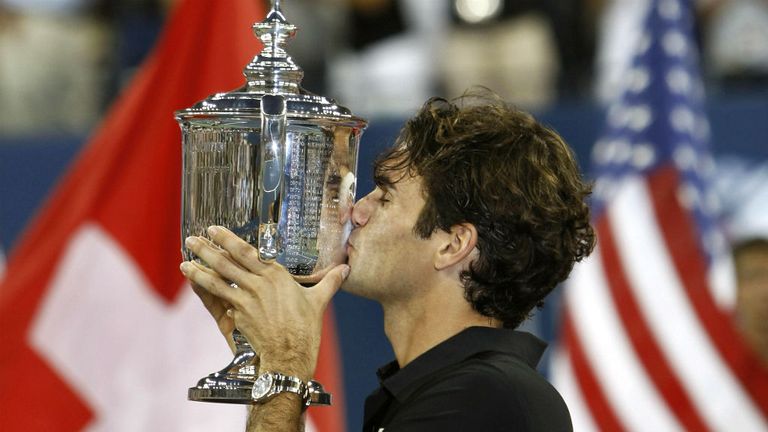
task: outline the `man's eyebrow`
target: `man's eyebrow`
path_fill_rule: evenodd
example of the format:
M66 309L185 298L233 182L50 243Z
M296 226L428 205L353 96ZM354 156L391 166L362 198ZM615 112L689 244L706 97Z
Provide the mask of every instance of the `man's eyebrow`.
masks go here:
M374 169L374 176L373 180L375 185L380 188L387 190L395 188L395 182L387 175L380 169Z

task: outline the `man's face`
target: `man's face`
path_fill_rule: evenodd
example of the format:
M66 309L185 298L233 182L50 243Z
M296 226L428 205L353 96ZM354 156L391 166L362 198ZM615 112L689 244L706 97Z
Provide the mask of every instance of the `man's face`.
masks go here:
M432 258L434 254L435 240L422 239L412 230L425 203L420 178L406 175L390 187L379 186L355 204L352 216L354 227L349 239L348 254L350 273L342 288L354 294L376 300L383 303L401 300L418 292L433 269ZM399 173L384 173L398 179Z

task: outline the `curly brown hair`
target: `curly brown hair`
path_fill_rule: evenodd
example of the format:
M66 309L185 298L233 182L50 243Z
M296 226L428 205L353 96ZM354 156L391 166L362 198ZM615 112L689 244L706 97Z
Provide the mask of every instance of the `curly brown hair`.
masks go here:
M506 328L516 328L556 285L567 277L575 263L588 255L594 247L595 240L586 199L592 187L583 181L572 151L556 132L540 124L529 114L514 108L488 90L470 92L452 102L439 98L430 99L404 127L395 145L375 162L374 171L379 179L384 171L421 176L426 202L413 231L422 238L427 238L438 229L447 231L456 224L468 222L477 228L479 256L461 275L466 298L480 314L500 320Z

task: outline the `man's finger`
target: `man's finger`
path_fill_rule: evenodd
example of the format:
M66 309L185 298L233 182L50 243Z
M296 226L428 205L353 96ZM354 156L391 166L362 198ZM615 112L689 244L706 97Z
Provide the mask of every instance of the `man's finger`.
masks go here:
M267 264L260 261L257 249L224 227L218 226L212 226L208 228L208 234L213 241L226 251L233 260L241 266L250 271L257 274L264 269Z
M220 298L215 296L209 292L205 289L199 286L197 283L191 282L190 285L193 291L198 296L205 307L210 311L215 314L223 313L227 308L232 307L227 302Z
M244 268L231 259L228 253L212 245L208 242L199 237L188 237L185 241L185 245L200 258L214 271L223 277L236 283L243 283L248 278L249 274Z
M323 310L325 309L333 296L339 289L341 285L347 277L349 273L350 267L345 264L337 266L327 273L319 283L313 287L307 289L311 295Z
M185 261L180 266L182 273L194 284L200 288L232 305L239 305L238 299L239 291L234 289L217 275L196 262L190 261Z

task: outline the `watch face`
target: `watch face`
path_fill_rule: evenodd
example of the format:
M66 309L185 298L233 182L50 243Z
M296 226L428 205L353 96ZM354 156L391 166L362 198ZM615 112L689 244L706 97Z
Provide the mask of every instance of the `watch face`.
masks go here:
M258 400L266 396L272 388L273 384L273 376L268 373L264 373L258 377L258 378L254 383L252 390L252 397L254 400Z

